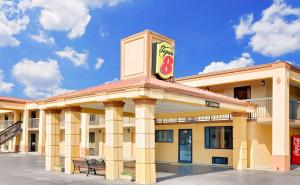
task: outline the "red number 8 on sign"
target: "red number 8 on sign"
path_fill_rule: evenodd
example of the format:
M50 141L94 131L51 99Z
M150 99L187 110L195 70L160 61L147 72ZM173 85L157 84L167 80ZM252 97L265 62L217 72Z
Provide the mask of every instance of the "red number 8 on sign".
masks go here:
M172 57L170 56L166 56L163 61L162 65L161 66L161 70L162 74L166 75L170 74L173 70L173 64L174 62Z

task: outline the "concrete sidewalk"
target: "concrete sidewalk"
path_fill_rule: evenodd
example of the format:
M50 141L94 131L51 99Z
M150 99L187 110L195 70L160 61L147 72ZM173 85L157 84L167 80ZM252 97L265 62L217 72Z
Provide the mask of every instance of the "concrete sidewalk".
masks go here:
M157 180L159 185L238 185L295 185L300 184L300 170L297 169L287 173L282 173L258 170L246 170L238 171L225 168L196 165L169 165L171 164L157 163ZM111 181L105 180L103 176L99 176L91 175L87 178L85 174L67 175L63 173L55 172L46 172L44 169L44 158L37 155L28 154L0 153L0 185L48 185L52 184L63 185L95 185L114 184L131 185L136 183L125 181Z

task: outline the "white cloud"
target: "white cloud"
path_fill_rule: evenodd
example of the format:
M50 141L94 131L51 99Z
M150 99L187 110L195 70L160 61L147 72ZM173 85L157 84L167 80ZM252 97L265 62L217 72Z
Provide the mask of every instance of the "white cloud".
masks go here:
M113 80L105 82L104 84L107 84L115 82L119 80L118 78L114 78Z
M101 29L100 32L100 36L103 38L109 35L109 33L104 31Z
M103 58L99 57L98 59L97 57L97 61L95 65L95 69L98 70L101 68L104 63L105 62Z
M64 31L68 32L68 38L72 39L81 37L85 32L86 27L90 21L91 18L89 10L93 8L100 8L104 6L113 7L118 5L120 3L128 0L71 0L73 1L67 0L22 0L24 1L20 7L25 10L29 8L41 8L41 12L39 16L39 21L43 28L47 30L60 31Z
M231 61L227 63L226 63L222 61L214 61L210 63L210 64L205 67L203 71L199 73L207 73L216 71L220 71L225 70L237 68L250 66L254 65L255 62L254 61L250 55L251 54L244 52L246 53L242 53L241 57L238 58Z
M47 34L45 32L41 31L38 34L34 35L30 35L30 38L38 42L43 43L49 45L54 45L55 43L55 39L52 37L47 36Z
M10 93L12 90L14 86L14 85L13 83L9 83L4 81L4 73L0 68L0 93Z
M76 66L82 66L87 65L88 54L85 50L83 53L76 52L73 48L69 47L65 47L64 50L60 51L57 51L56 54L62 58L64 58L68 59Z
M23 59L16 64L12 69L12 73L15 79L24 86L24 94L31 98L42 98L51 96L67 92L70 91L61 87L63 78L59 69L58 62L54 60L49 59L45 61L37 61L37 62L27 59Z
M240 18L240 22L239 25L238 25L234 27L235 29L236 38L239 39L243 38L244 35L250 34L252 33L251 26L251 25L253 21L253 14L248 14L250 15L245 15L245 16Z
M250 35L249 47L252 47L253 51L263 54L263 55L276 57L285 54L294 52L300 49L300 8L293 7L288 5L282 0L274 0L273 4L262 12L261 17L257 22L253 22L253 16L251 15L246 16L242 17L239 24L234 27L237 39L242 39L245 35Z
M15 35L19 34L22 30L25 30L29 22L29 17L24 15L23 15L22 11L19 10L16 3L12 1L0 1L0 47L7 46L15 47L20 45L20 41L15 38Z

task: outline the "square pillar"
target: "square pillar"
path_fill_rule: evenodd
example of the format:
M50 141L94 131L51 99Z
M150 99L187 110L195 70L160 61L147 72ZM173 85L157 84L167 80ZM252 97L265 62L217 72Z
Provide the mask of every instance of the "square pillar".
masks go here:
M155 153L155 120L154 122L155 114L155 106L156 100L143 98L134 100L135 106L136 130L136 183L143 184L151 184L156 183L156 176Z
M72 174L72 173L74 169L73 165L72 160L79 160L80 158L80 124L81 108L79 107L69 107L64 109L65 115L65 173L68 174Z
M40 155L44 155L45 153L45 148L46 132L46 119L45 110L41 109L39 111L39 133L38 148L38 152Z
M22 133L22 142L21 151L24 152L28 152L28 130L29 114L29 110L25 109L23 115Z
M87 113L82 112L81 115L81 141L80 146L81 156L88 156L89 154L89 129L90 115L91 114Z
M290 147L289 124L289 69L283 67L273 69L273 88L272 115L272 166L273 170L278 171L290 171Z
M247 167L247 119L248 114L246 113L232 113L233 127L233 168L239 170L248 168Z
M123 171L123 153L122 149L123 143L123 110L124 102L120 101L112 101L110 102L104 102L105 110L105 127L106 147L105 151L106 163L106 178L111 180L115 180L120 179L120 176Z
M57 110L52 109L54 110L46 110L46 158L46 163L45 167L46 171L54 171L56 167L60 165L60 161L59 160L60 158L59 153L60 133L59 122L60 114L61 110Z
M13 139L13 143L12 141L13 145L12 148L13 152L19 152L20 142L20 133L18 133ZM13 111L13 124L21 120L20 117L20 111Z

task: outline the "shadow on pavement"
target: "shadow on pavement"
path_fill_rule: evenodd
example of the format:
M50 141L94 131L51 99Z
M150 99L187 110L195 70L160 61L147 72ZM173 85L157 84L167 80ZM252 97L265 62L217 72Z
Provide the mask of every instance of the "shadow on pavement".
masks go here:
M219 166L208 166L193 164L187 163L189 164L181 163L177 163L173 164L169 163L157 163L156 166L157 178L157 182L159 182L170 179L184 176L193 175L198 175L211 173L225 171L233 170L232 168Z

